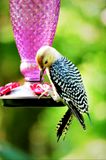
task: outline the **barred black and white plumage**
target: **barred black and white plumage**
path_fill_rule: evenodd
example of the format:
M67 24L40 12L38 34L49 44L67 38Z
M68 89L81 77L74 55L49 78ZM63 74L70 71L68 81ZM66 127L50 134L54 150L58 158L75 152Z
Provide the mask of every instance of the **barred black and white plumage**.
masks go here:
M87 113L88 116L88 106L87 97L83 84L80 73L75 65L66 58L64 57L62 57L56 61L51 65L50 70L50 76L53 83L55 87L57 92L61 98L62 98L64 102L72 111L72 112L78 119L84 130L86 127L84 121L83 114L82 116L81 112ZM60 137L62 134L59 136L57 137L61 138ZM65 123L67 124L66 121ZM68 123L68 120L67 121Z
M87 97L84 86L82 80L81 75L77 67L70 61L66 58L61 55L57 50L52 47L48 46L44 46L40 49L38 50L36 58L40 69L41 69L41 79L45 69L49 78L53 88L54 94L57 100L55 101L58 101L58 97L60 97L63 102L68 106L68 110L67 111L63 117L60 124L60 121L58 125L57 133L58 141L64 131L68 129L69 122L73 121L72 120L72 116L74 115L79 121L83 128L84 129L86 129L85 123L84 122L83 113L86 113L90 120L90 117L88 111L88 104ZM55 100L54 96L52 95L51 95L54 99Z
M65 133L66 134L70 124L72 122L73 114L70 108L66 111L65 115L61 118L61 119L57 125L57 138L58 138L57 140L58 142L63 133Z
M78 111L83 112L88 112L88 106L87 97L83 84L80 73L75 65L66 58L64 57L62 57L56 61L51 65L50 70L50 76L53 83L55 87L57 92L64 101L66 104L71 102L78 110Z

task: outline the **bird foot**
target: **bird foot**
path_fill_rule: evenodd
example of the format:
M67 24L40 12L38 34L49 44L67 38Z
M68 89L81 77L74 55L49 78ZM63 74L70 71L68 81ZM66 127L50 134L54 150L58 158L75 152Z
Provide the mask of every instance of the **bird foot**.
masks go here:
M61 101L61 99L59 95L58 94L54 94L54 93L51 87L45 88L42 86L41 88L45 91L37 98L39 99L46 94L46 95L50 95L53 99L53 100L57 102Z
M42 94L37 98L39 99L44 96L48 96L50 94L48 92L49 86L47 87L48 86L44 87L43 85L40 86L41 88L44 92L42 92Z

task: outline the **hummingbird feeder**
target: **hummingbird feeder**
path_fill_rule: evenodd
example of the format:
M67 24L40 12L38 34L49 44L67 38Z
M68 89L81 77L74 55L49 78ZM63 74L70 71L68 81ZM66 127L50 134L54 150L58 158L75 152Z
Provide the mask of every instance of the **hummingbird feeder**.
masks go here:
M39 100L39 96L43 93L45 89L49 88L50 90L51 85L47 83L43 83L43 85L40 81L40 72L37 65L35 60L36 54L38 50L41 47L45 45L50 45L51 47L54 37L55 33L59 15L60 5L60 0L10 0L10 13L13 30L17 48L20 56L21 61L20 70L24 77L25 81L26 82L22 85L18 82L12 82L3 86L0 87L0 99L2 99L4 103L4 106L12 107L31 106L61 106L64 104L60 103L56 103L46 92Z

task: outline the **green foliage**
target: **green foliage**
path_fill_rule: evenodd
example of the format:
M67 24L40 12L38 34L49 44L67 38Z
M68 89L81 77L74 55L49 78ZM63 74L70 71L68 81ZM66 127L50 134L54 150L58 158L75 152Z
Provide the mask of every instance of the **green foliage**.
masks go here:
M10 146L8 143L3 143L5 142L2 143L1 141L0 146L0 158L2 158L4 160L31 160L27 154L23 153L20 151Z
M106 124L106 9L106 5L104 0L95 0L91 1L87 0L61 0L61 8L59 21L56 34L53 45L56 48L64 55L77 65L80 70L82 74L89 101L89 108L93 125L91 127L86 115L85 114L85 119L87 127L87 131L83 131L78 122L75 118L71 125L64 141L61 139L59 143L57 143L56 138L56 125L64 113L67 108L55 108L30 108L15 109L11 108L7 109L2 107L2 103L0 101L0 139L2 140L2 144L0 141L0 160L11 160L16 158L20 160L29 159L28 155L32 155L34 159L79 159L105 159L106 157L105 151L106 145L106 130L105 132ZM11 81L17 81L23 78L19 71L20 59L16 47L13 36L12 29L9 17L8 1L1 0L0 5L0 26L3 26L0 30L0 86ZM21 152L10 146L11 145L23 151ZM1 151L1 146L4 148ZM28 154L24 154L24 152ZM11 144L6 143L8 142Z

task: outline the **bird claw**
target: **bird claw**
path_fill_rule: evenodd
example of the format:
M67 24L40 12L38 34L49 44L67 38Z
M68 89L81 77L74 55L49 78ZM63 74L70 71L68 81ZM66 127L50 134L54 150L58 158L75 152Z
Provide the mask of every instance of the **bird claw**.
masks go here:
M54 101L59 102L60 101L60 97L59 96L54 94L53 91L54 90L49 89L45 89L43 93L38 97L39 100L42 96L47 95L51 96L51 97ZM43 87L42 89L44 89Z
M40 84L40 87L44 91L40 94L40 96L38 97L38 99L42 98L43 96L51 96L54 101L58 102L61 101L61 99L60 96L57 93L54 93L54 92L51 86L46 85L46 84L42 85ZM45 86L46 85L46 86Z
M47 93L49 92L45 91L37 98L39 99L43 97L45 94L47 97L48 94Z
M44 85L40 85L40 87L43 91L41 94L38 98L39 99L44 96L48 96L49 94L49 87L51 87L45 84ZM46 86L45 87L45 85L46 85Z

